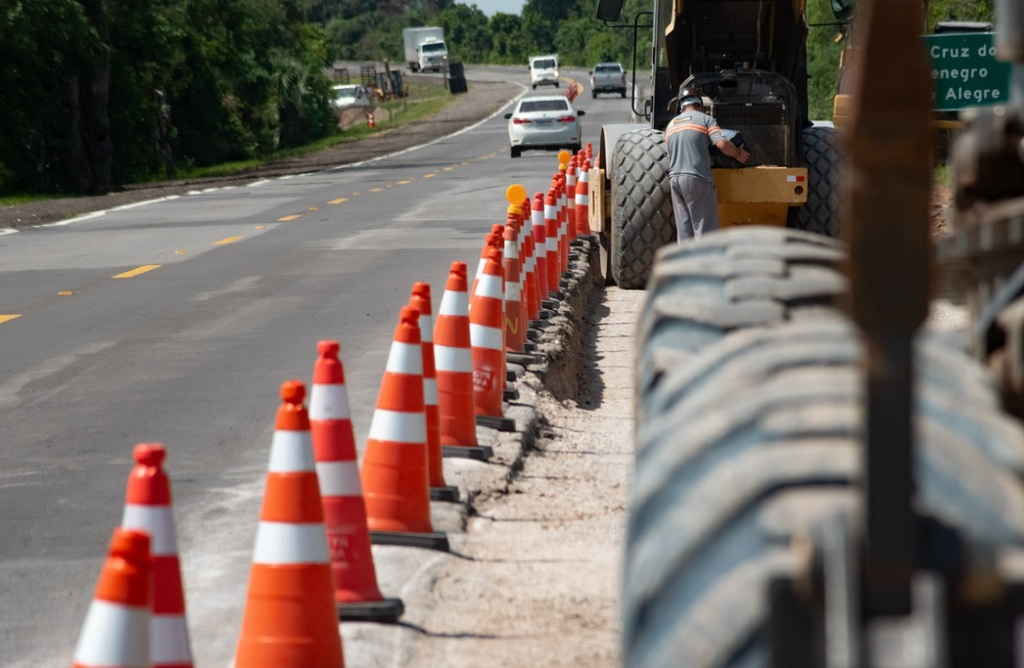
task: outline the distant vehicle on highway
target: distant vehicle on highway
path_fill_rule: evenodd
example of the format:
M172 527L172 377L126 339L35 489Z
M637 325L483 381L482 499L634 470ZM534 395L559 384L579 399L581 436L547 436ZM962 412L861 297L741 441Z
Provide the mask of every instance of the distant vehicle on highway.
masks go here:
M550 94L541 96L533 96L520 99L514 111L503 116L509 121L508 128L511 158L518 158L524 149L556 150L566 148L576 153L581 147L582 125L580 119L586 112L575 108L566 96Z
M332 103L335 109L340 110L351 107L358 106L366 106L370 104L370 98L364 86L356 84L341 84L332 87L334 96Z
M557 88L559 87L558 56L553 54L552 55L534 56L529 59L529 67L532 87L534 90L540 85L552 85Z
M626 98L626 72L619 62L605 62L596 64L590 74L592 97L596 98L599 93L619 93L622 98Z

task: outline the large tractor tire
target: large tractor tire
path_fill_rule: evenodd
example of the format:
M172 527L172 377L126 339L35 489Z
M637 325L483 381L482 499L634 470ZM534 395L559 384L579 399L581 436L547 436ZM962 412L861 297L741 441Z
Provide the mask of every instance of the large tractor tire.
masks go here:
M804 149L804 164L808 171L808 187L806 204L796 209L792 219L792 227L838 239L840 232L839 209L839 175L842 157L839 132L833 128L816 126L804 129L802 137Z
M617 140L611 174L611 216L608 240L608 266L614 283L624 289L643 289L650 274L655 253L661 247L674 241L676 236L668 176L667 152L663 132L644 129L625 133Z
M727 280L688 271L702 259L698 252L660 259L649 289L654 300L700 305L691 312L728 313L746 301L775 303L775 315L732 330L714 319L672 318L660 315L641 325L640 360L654 357L649 347L680 347L675 364L662 369L660 381L638 389L647 414L637 421L636 475L632 489L623 582L623 665L633 668L768 666L769 586L776 578L794 576L806 566L806 540L819 541L846 518L857 525L863 399L860 335L836 307L824 305L816 295L834 295L835 242L815 235L772 229L757 241L762 253L749 264L769 266L768 257L784 258L793 275L786 279L763 278L755 270ZM915 339L918 508L959 531L968 554L993 554L1003 547L1024 544L1024 431L1003 413L985 369L938 337L922 333ZM753 293L756 282L771 283L770 300ZM722 250L708 250L707 267L725 261ZM721 244L738 257L753 251L735 243ZM675 332L660 337L657 322ZM823 249L818 262L809 259Z
M845 290L846 281L837 268L843 254L839 242L815 234L767 226L745 226L722 229L683 245L672 245L659 251L648 285L646 300L638 330L636 419L643 420L646 412L645 401L664 374L696 357L703 349L734 331L788 321L833 306L835 297Z

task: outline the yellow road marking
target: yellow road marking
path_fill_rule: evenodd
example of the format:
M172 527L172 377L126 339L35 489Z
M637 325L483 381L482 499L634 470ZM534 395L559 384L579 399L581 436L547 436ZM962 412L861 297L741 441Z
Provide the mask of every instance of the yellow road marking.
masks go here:
M277 222L286 222L294 220L300 218L302 214L294 214L279 218Z
M176 249L175 254L180 255L188 254L188 250L187 250L181 249L183 250L177 250Z
M265 227L264 225L257 225L253 228L257 230L261 230L265 229Z
M455 169L455 167L453 166L449 166L444 168L444 171L451 171Z
M423 178L427 179L428 178L432 178L436 176L438 174L434 173L430 173L423 176Z
M348 201L348 198L342 197L343 198L339 198L329 201L328 204L336 205Z
M60 296L72 296L74 293L71 291L59 291L58 294Z
M243 239L243 236L233 236L215 242L211 245L225 245L229 244L234 243Z
M318 207L309 207L308 211L314 211L312 212L318 211Z
M144 265L132 270L114 276L111 278L131 278L151 271L162 266L158 264L154 264L152 265Z
M383 192L384 189L382 188L373 188L368 191L374 193Z
M3 323L21 317L21 314L0 314L0 323Z
M354 192L353 195L355 197L357 197L361 195L361 193L359 192Z
M398 182L398 185L406 185L412 182L410 181L412 180L402 180Z

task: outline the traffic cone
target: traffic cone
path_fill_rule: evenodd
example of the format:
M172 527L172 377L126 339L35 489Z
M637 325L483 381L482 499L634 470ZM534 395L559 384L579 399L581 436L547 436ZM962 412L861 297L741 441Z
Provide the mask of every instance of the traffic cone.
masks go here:
M591 167L590 163L584 159L583 166L576 186L575 201L576 231L577 235L590 235L591 231L589 225L589 171Z
M152 574L149 535L143 531L118 528L113 531L107 557L101 569L93 599L83 624L74 653L73 668L148 668L152 665L150 641Z
M521 238L523 242L524 268L525 279L524 286L526 297L524 302L525 306L525 316L528 323L539 319L540 302L537 284L535 246L530 201L528 197L524 197L518 208L521 219Z
M569 212L567 204L568 200L566 185L566 177L565 172L561 172L556 176L557 180L558 200L558 231L559 236L558 243L561 272L565 272L569 270L568 258L569 239L568 232L568 228Z
M336 341L319 341L309 405L311 436L322 503L334 588L334 598L339 619L385 622L396 622L404 611L404 603L398 598L384 598L379 589L373 559L359 474L356 449L342 362L339 358L340 344Z
M281 385L282 404L277 411L275 431L272 442L265 492L255 544L241 631L234 668L298 668L308 666L342 668L344 664L320 492L311 442L309 417L304 404L305 386L300 380L290 380Z
M566 178L567 210L567 234L570 241L576 238L576 218L575 207L578 177L578 165L576 155L571 155L565 174Z
M375 128L375 122L374 115L372 112L367 114L367 122L368 128L373 129Z
M486 461L493 455L492 447L479 445L476 434L471 343L466 267L464 262L452 262L434 330L434 348L437 378L442 455L446 457L465 457Z
M481 252L473 282L469 292L470 306L472 306L472 296L475 294L477 286L487 261L488 254L490 249L498 249L501 253L503 250L503 243L504 225L498 224L493 224L491 230L485 237L485 242L481 249Z
M559 283L562 270L560 263L559 242L559 225L557 209L558 202L556 189L549 189L544 206L544 219L546 238L546 246L547 290L550 295L556 295L559 291Z
M372 543L421 547L447 551L449 547L447 534L433 531L430 513L425 414L423 396L423 354L417 312L404 306L400 313L371 424L361 472L367 511L367 522Z
M458 502L459 492L457 487L448 485L444 479L440 432L440 419L436 368L433 341L434 321L433 323L430 285L424 282L418 282L413 285L409 306L418 312L423 355L423 373L426 426L426 440L428 456L428 475L429 491L431 500Z
M557 302L549 298L549 283L547 265L546 202L544 194L540 192L536 192L531 204L531 214L535 246L537 282L541 308L545 310L539 313L540 319L547 319L551 314L551 310L557 307Z
M184 595L173 514L170 481L162 466L167 452L162 444L138 444L134 450L135 465L128 478L122 528L145 531L150 536L153 580L153 599L151 625L151 660L154 668L187 668L193 665L186 619Z
M504 314L503 273L500 253L492 248L472 301L469 317L471 328L470 336L472 353L474 401L477 424L505 431L514 431L514 423L503 417L503 389L506 377L504 343Z
M525 339L526 319L523 312L518 220L518 213L514 210L509 212L503 235L504 245L503 260L504 290L504 351L522 352Z

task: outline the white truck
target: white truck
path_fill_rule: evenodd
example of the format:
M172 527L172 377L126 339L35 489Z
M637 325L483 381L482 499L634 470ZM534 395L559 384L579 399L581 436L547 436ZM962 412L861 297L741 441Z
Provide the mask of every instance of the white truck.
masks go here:
M412 72L426 71L445 72L448 67L448 52L444 37L443 27L415 27L403 29L405 60Z
M531 78L531 85L534 90L540 85L552 85L559 88L559 59L557 54L547 54L549 55L533 56L529 58L529 67Z

